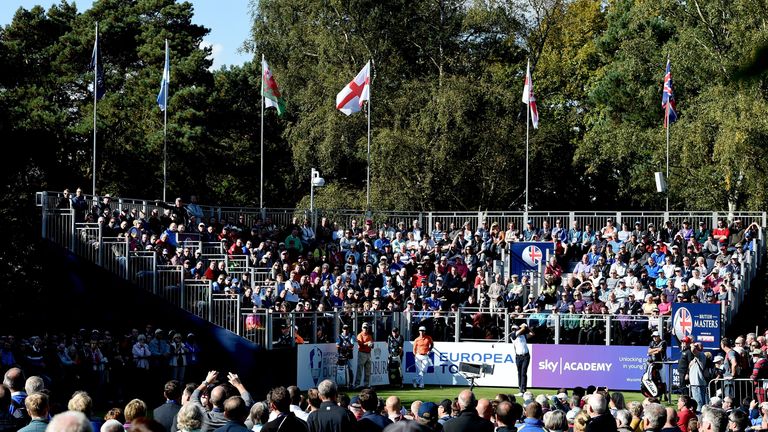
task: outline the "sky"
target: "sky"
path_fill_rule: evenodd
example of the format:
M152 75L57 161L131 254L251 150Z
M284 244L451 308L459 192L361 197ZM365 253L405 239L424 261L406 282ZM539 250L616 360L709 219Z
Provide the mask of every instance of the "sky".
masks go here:
M251 25L248 4L249 0L188 0L194 5L193 23L207 27L211 30L204 42L212 47L213 69L218 69L223 65L241 65L252 58L250 54L238 52L245 40L249 37ZM41 5L47 10L52 4L59 4L60 0L0 0L0 25L5 26L10 24L16 11L20 6L29 9L36 5ZM93 0L75 0L79 12L83 12L91 7Z

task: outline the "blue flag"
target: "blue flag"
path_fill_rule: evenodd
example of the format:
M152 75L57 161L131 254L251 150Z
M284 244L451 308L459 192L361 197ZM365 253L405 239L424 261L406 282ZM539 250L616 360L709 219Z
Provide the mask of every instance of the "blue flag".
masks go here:
M161 111L165 111L167 107L168 99L168 93L170 77L170 70L169 53L168 42L166 39L165 44L165 63L161 83L161 88L157 98L157 102L161 110Z
M96 99L99 100L104 96L105 92L104 75L99 48L98 37L98 23L96 29L96 36L90 65L90 69L94 71L94 90Z
M677 115L675 110L676 106L673 89L671 71L671 60L668 58L664 80L663 89L662 107L665 109L664 124L665 129L671 123L675 122L677 119Z

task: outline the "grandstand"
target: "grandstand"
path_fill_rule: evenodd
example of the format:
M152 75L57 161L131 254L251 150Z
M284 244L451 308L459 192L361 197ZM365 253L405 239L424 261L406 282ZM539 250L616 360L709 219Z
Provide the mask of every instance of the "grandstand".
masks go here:
M283 349L304 341L307 345L332 344L346 323L356 335L364 322L371 323L374 340L384 343L393 327L401 328L406 341L414 339L417 327L425 324L438 343L488 344L476 352L491 351L510 341L513 326L526 322L536 332L533 344L550 345L635 346L643 354L654 330L660 330L669 347L676 345L671 312L675 303L714 303L723 335L743 302L764 256L765 212L401 212L341 210L318 210L315 215L299 209L267 209L176 204L128 198L83 196L78 206L55 192L39 192L36 200L42 211L42 236L145 290L265 349ZM463 361L497 362L483 353L474 358L452 351L453 345L437 345L445 351L442 361L449 366L436 379L451 379L445 384L465 384L452 367ZM524 242L542 246L536 263L513 277L513 244ZM572 226L582 233L577 243L568 237ZM662 263L651 265L646 261L662 252ZM728 232L713 245L709 234L724 232ZM318 225L302 222L317 219Z

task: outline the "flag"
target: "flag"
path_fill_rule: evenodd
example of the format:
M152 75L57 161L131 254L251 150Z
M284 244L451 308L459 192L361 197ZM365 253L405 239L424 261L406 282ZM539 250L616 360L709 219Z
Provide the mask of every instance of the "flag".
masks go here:
M161 110L161 111L165 111L167 107L168 101L168 95L170 76L170 72L169 51L168 42L166 39L165 44L165 63L162 76L161 84L161 88L157 98L157 102Z
M99 100L104 96L105 92L104 73L98 44L98 26L97 24L95 41L92 54L92 57L89 68L94 71L94 79L95 83L94 88L96 99Z
M530 62L528 62L522 98L522 102L529 105L531 114L531 119L534 129L538 128L539 117L533 87L530 71Z
M676 102L674 96L671 72L671 60L668 58L666 66L666 70L664 78L663 90L662 105L665 111L664 120L664 127L666 128L671 123L675 122L677 119L677 115L675 110L676 106Z
M266 61L262 55L262 93L264 100L265 107L270 108L276 108L278 116L282 116L285 111L285 101Z
M364 102L370 100L370 60L351 82L337 94L336 101L336 108L345 114L350 115L361 110Z

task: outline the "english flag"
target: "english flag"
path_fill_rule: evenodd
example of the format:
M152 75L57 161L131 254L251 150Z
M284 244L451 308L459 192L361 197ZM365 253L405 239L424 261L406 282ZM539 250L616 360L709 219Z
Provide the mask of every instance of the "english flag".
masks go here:
M350 115L361 110L364 102L370 100L370 60L351 82L337 94L336 101L336 108L346 115Z
M522 98L522 102L529 105L531 114L531 119L533 127L536 129L538 128L539 117L533 87L530 71L530 62L528 62Z

